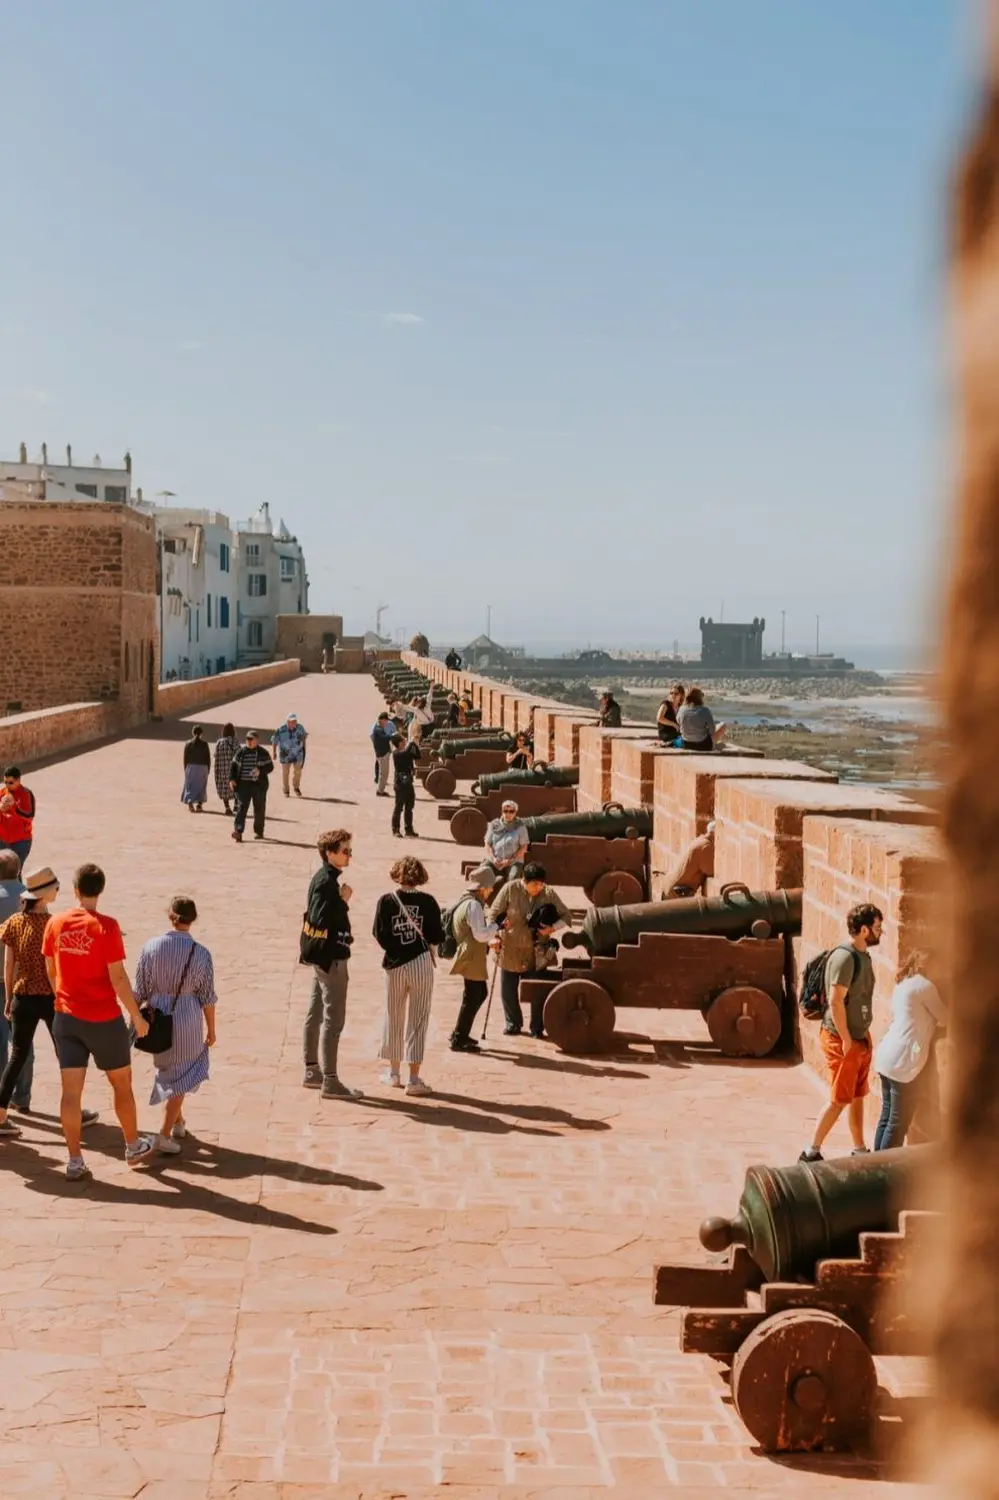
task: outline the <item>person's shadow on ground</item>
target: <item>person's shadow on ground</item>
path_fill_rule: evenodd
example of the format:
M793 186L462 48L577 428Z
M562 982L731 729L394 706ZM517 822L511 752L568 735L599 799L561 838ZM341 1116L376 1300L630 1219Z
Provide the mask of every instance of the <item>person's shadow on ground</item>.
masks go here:
M336 1234L336 1228L261 1205L258 1201L243 1201L214 1190L209 1183L272 1177L303 1184L346 1188L353 1191L383 1191L382 1183L259 1153L247 1152L202 1141L189 1133L180 1156L155 1155L149 1165L134 1169L137 1185L127 1188L92 1177L75 1184L66 1180L62 1169L43 1156L35 1144L23 1140L4 1148L3 1163L20 1176L27 1189L53 1197L83 1191L89 1199L113 1204L134 1202L203 1211L239 1223L258 1224L322 1235ZM99 1123L86 1131L83 1144L86 1153L121 1160L122 1142L118 1127ZM32 1123L62 1136L59 1124L33 1117Z
M579 1130L606 1130L611 1128L607 1121L575 1117L566 1111L542 1105L524 1105L501 1103L455 1094L436 1092L419 1103L411 1097L365 1099L362 1105L391 1112L406 1114L422 1123L471 1132L496 1134L515 1133L553 1137L559 1134L559 1130L543 1128L543 1122ZM538 1125L516 1123L517 1118L529 1121L538 1121ZM514 1116L513 1120L500 1118L503 1114Z

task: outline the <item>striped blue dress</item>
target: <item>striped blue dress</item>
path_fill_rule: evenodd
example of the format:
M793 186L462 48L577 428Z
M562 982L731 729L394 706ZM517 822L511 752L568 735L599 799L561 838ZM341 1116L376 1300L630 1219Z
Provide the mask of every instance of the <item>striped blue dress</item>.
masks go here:
M164 1103L170 1098L195 1092L209 1076L209 1050L206 1044L203 1008L217 1004L212 957L207 948L194 942L190 934L172 931L145 943L139 955L133 987L137 1002L173 1014L173 1045L169 1051L154 1055L155 1075L149 1103ZM192 945L194 950L184 981L182 993L174 1000Z

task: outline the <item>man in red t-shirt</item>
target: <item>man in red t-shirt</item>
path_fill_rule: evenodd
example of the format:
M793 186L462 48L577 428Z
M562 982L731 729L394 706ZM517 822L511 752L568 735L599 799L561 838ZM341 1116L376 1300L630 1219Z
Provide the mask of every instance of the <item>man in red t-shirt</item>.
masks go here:
M125 1138L125 1163L133 1168L151 1159L154 1142L138 1133L136 1107L132 1088L130 1038L120 1007L127 1012L138 1037L144 1036L149 1028L138 1008L124 964L125 952L118 922L96 910L105 885L104 872L95 864L85 864L76 871L74 886L78 906L51 918L44 932L43 953L55 1000L54 1035L62 1078L61 1121L69 1154L66 1176L73 1181L91 1175L80 1150L82 1096L89 1059L106 1074L114 1094L114 1107Z
M0 791L0 846L12 849L19 857L23 871L32 847L33 835L33 821L36 809L34 794L22 784L20 768L12 765L5 768L3 776L3 787Z

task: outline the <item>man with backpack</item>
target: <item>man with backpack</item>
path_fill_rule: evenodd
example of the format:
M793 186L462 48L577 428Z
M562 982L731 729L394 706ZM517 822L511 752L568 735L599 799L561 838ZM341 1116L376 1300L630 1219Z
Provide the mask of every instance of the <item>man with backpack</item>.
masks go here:
M864 1099L868 1093L872 1051L870 1031L875 983L873 964L868 950L879 945L884 914L874 905L866 903L854 907L847 915L848 942L816 957L806 966L799 1005L804 1019L821 1019L820 1041L830 1080L830 1100L818 1117L811 1143L802 1151L799 1160L809 1163L822 1160L821 1146L844 1110L848 1111L848 1124L853 1144L853 1154L865 1154Z
M489 945L498 933L498 925L486 921L485 908L495 884L496 877L491 865L484 864L470 873L470 889L457 903L443 914L444 939L439 948L441 958L455 958L450 972L463 978L463 998L454 1029L449 1040L451 1050L461 1052L478 1052L479 1045L470 1034L476 1016L488 995L487 962Z
M396 727L387 711L382 711L369 731L375 759L374 777L377 796L388 796L388 781L392 763L393 738L396 732Z

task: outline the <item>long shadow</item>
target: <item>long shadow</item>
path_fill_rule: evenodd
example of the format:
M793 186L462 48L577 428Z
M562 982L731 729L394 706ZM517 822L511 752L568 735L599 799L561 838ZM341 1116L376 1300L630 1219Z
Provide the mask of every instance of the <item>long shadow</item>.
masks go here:
M529 1054L489 1047L487 1055L510 1060L518 1066L574 1074L586 1077L598 1078L647 1079L650 1075L635 1068L631 1069L606 1066L587 1066L563 1054L553 1056L549 1053Z
M712 1041L683 1041L655 1040L645 1039L652 1047L657 1061L669 1067L688 1068L694 1065L737 1067L750 1067L754 1070L784 1070L797 1064L798 1058L785 1053L774 1053L761 1057L735 1057L722 1053Z
M306 801L339 805L358 806L357 799L352 799L333 797L324 797L312 796L308 794L303 794L301 800Z
M523 1105L479 1099L475 1097L437 1091L434 1097L456 1105L513 1116L514 1118L566 1125L573 1129L605 1131L611 1128L607 1121L574 1116L566 1110L544 1105Z
M387 1112L404 1114L425 1124L477 1133L497 1134L520 1133L533 1136L552 1137L558 1135L558 1131L519 1125L492 1115L484 1115L448 1106L441 1108L417 1104L406 1098L392 1099L365 1098L360 1104L361 1108L368 1107Z
M242 1224L259 1224L324 1236L338 1233L336 1228L255 1203L229 1198L196 1181L170 1176L153 1165L135 1170L150 1186L124 1187L89 1177L79 1184L68 1182L62 1171L39 1155L34 1147L21 1142L4 1151L3 1166L17 1172L27 1190L51 1197L62 1197L79 1192L96 1201L111 1204L150 1204L167 1208L194 1209ZM381 1190L381 1185L328 1172L323 1180L329 1185ZM87 1149L108 1155L91 1138L92 1130L86 1141ZM182 1158L158 1158L157 1163L169 1161L171 1166L182 1165ZM249 1162L255 1160L247 1153L233 1153ZM229 1174L234 1177L252 1175L246 1171ZM114 1154L120 1155L120 1137ZM24 1160L31 1152L35 1161ZM225 1173L214 1174L225 1181ZM272 1159L257 1157L258 1162Z

